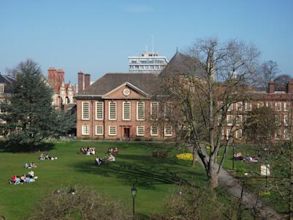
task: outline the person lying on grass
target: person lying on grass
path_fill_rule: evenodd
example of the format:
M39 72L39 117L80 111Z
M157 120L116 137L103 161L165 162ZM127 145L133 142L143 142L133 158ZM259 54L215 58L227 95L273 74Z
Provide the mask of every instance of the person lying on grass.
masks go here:
M99 166L107 162L112 162L116 161L116 159L110 152L107 156L102 159L98 157L95 159L95 163Z
M17 175L12 176L9 181L10 184L14 184L17 185L15 184L28 183L35 182L38 177L34 175L34 171L29 171L31 172L27 172L29 173L25 175L26 174L19 176L15 176Z
M39 156L39 160L57 160L58 158L57 157L49 156L48 153L41 153L40 158Z
M25 163L24 167L28 169L35 168L38 166L33 162L28 162L30 163Z

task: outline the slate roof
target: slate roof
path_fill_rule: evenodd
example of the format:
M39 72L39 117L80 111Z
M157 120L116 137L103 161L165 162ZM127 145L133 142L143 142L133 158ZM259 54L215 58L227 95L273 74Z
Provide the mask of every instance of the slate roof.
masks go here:
M4 89L4 93L12 93L12 85L15 81L15 78L11 77L12 76L4 75L0 74L0 82L1 84L5 84Z
M83 96L90 95L101 96L111 91L121 85L127 82L130 83L141 90L150 95L154 94L156 90L159 86L158 76L157 74L147 73L107 73L95 82L89 87L85 90L78 93L77 96Z
M193 57L186 55L183 54L179 52L175 52L177 53L173 56L168 64L160 74L161 77L163 77L167 76L171 74L189 74L196 75L200 76L202 72L200 62L199 60Z
M182 54L177 51L168 64L164 69L159 75L154 73L108 73L100 78L89 87L83 91L79 92L76 97L76 98L88 96L101 96L106 94L121 85L128 82L149 95L154 95L163 94L160 90L160 83L162 79L163 81L165 76L169 76L171 74L190 74L199 75L202 73L200 63L198 60L190 56Z

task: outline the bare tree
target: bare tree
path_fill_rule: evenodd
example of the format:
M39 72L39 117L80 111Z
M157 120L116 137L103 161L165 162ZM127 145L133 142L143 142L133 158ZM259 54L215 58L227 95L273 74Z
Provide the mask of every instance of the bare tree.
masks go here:
M227 146L232 143L234 134L239 128L237 109L233 112L231 123L227 130L227 115L231 113L231 106L241 102L247 98L245 94L249 90L246 84L250 78L255 74L258 54L258 51L252 46L247 45L243 42L233 41L222 43L214 39L199 41L193 46L189 55L193 57L195 61L190 69L185 72L179 72L173 75L171 69L169 73L164 74L163 81L164 88L167 90L166 100L173 103L172 111L179 111L175 114L172 112L173 117L170 121L179 133L178 135L185 141L189 142L193 147L193 152L198 154L200 159L204 166L212 189L218 187L218 176L225 158ZM219 155L220 148L224 149L223 154ZM223 131L227 134L223 139ZM237 108L240 108L240 104Z
M253 85L261 89L265 89L270 81L274 80L274 79L279 72L280 72L278 66L277 62L270 60L263 63L258 67L257 72L257 78L256 76Z

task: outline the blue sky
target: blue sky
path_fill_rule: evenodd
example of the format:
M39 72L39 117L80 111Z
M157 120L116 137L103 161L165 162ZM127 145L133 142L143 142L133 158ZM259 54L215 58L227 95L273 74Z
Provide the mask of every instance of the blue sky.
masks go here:
M128 72L128 56L140 54L147 46L151 48L153 35L155 50L169 59L174 55L177 47L183 51L189 47L198 39L216 37L220 40L238 39L255 45L261 52L260 61L273 60L277 62L282 73L293 75L293 1L289 0L176 0L146 0L142 1L136 0L56 0L0 0L0 72L5 73L7 68L13 68L20 62L28 58L32 59L40 65L45 76L49 67L64 68L66 75L66 81L77 82L77 72L81 70L92 74L92 80L96 79L106 72Z

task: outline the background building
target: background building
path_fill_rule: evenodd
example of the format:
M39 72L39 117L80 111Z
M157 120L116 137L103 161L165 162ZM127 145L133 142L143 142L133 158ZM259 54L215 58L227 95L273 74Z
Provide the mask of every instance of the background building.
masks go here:
M129 56L128 58L129 68L129 72L132 73L160 73L165 67L168 63L168 61L166 57L164 56L159 56L158 53L152 52L145 52L138 56Z
M13 92L12 88L12 84L15 82L15 78L8 75L2 75L0 72L0 102L2 102L11 96L12 92ZM4 120L0 119L0 123L7 123ZM3 133L1 131L0 136L1 139L3 137ZM1 114L5 113L1 110L1 106L0 108L0 114Z
M63 69L57 69L53 67L48 69L48 83L51 87L52 88L54 93L53 96L53 100L52 104L58 109L68 109L75 105L73 97L74 97L75 93L75 87L69 82L70 83L65 83L64 81L64 77L65 73Z

